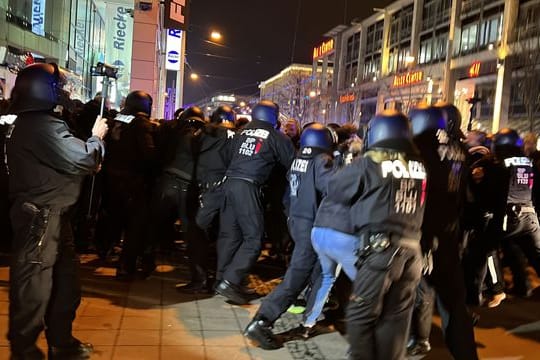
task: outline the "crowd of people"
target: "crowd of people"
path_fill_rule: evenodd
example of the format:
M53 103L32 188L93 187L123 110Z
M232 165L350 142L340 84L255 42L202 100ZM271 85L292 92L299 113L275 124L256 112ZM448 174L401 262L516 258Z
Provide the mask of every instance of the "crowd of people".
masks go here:
M116 278L125 281L148 277L156 268L156 255L174 244L176 226L180 223L187 248L191 278L177 289L182 292L219 294L233 304L246 305L255 297L246 280L268 240L275 254L288 258L286 271L279 285L265 298L243 334L256 345L268 350L280 348L288 337L273 332L273 324L302 296L305 300L302 324L295 332L301 339L314 336L341 270L352 285L344 300L349 359L397 359L429 352L433 307L437 303L446 345L455 359L478 359L473 329L474 317L468 306L497 307L507 296L502 274L503 263L511 267L514 294L528 298L533 290L525 268L530 264L540 275L540 231L535 206L539 193L533 181L540 168L540 154L536 149L536 137L529 135L522 139L514 129L503 129L491 136L476 130L463 135L459 110L451 104L420 104L406 115L389 109L373 117L364 130L350 125L310 123L302 125L294 119L280 123L278 105L265 99L252 108L251 121L238 118L230 106L220 106L209 116L196 106L178 110L170 121L152 119L152 96L142 91L132 91L117 113L100 94L86 104L72 101L62 88L65 79L55 64L35 64L20 71L9 101L2 102L0 128L6 166L0 170L0 222L2 239L11 238L9 338L13 359L44 359L44 355L35 345L39 333L45 329L51 359L88 359L93 347L73 337L71 325L81 298L76 250L93 250L104 259L121 243Z

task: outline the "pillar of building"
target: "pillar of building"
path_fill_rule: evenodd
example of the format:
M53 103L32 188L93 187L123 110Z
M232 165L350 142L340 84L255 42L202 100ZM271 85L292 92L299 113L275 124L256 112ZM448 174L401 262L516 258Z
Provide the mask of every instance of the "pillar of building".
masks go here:
M391 20L391 16L389 12L385 8L384 12L384 16L383 39L382 44L381 73L381 77L386 77L389 72L389 66L390 44L390 38Z
M420 34L422 26L423 8L424 4L424 0L414 0L412 31L411 39L410 55L414 57L416 65L418 62L419 58L420 38Z
M153 114L160 117L163 111L163 106L160 106L163 96L159 92L159 84L160 78L159 74L160 66L160 56L158 48L156 33L160 30L160 0L152 0L152 9L144 11L135 8L134 13L133 36L131 71L131 81L130 86L131 90L142 90L147 92L153 97Z
M461 14L462 0L452 0L450 23L446 54L446 59L444 64L443 79L444 79L442 96L443 100L453 104L456 81L456 79L451 68L451 64L456 45L459 46L459 39L461 36Z
M506 0L503 15L503 27L501 41L498 52L498 63L497 80L494 104L494 109L492 125L492 132L497 132L499 129L508 125L511 92L512 76L512 71L511 56L509 56L511 43L516 39L516 28L519 10L519 0Z

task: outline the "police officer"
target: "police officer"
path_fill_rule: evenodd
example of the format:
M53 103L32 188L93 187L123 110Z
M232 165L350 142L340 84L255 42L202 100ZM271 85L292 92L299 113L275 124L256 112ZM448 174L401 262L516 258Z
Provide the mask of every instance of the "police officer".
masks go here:
M167 130L166 139L162 149L163 172L156 187L156 191L153 195L151 218L153 238L158 241L165 237L165 231L173 227L176 220L180 219L187 246L188 255L190 260L191 284L186 290L192 287L196 289L206 282L206 270L197 254L197 242L204 237L203 231L196 225L195 218L198 207L198 189L197 168L198 158L201 147L201 136L204 131L205 123L205 115L199 107L194 106L186 109L179 114L178 119L174 120Z
M45 328L50 358L87 359L92 350L92 345L82 343L72 336L72 324L81 295L78 271L79 262L75 253L68 211L78 198L83 177L97 171L104 153L103 138L108 130L105 120L98 118L93 128L91 137L85 142L73 137L65 122L51 115L52 108L67 101L69 96L62 88L66 79L56 64L41 64L29 65L19 72L12 94L11 113L17 115L14 128L7 134L7 163L9 171L9 192L12 205L10 213L14 231L13 254L10 270L10 305L8 338L10 343L13 359L45 359L35 344L40 332Z
M210 117L210 123L219 125L226 128L230 129L234 129L236 120L236 114L230 106L226 105L220 105L212 114Z
M209 123L205 124L198 139L198 152L195 156L196 174L199 198L195 221L197 227L203 230L198 232L199 236L190 242L190 261L192 272L191 282L184 286L177 287L180 291L193 293L209 291L211 287L211 272L216 268L209 263L209 255L210 245L216 241L217 233L215 223L218 218L223 205L224 196L223 187L224 176L232 156L232 148L235 132L231 129L234 125L236 115L230 106L219 106L211 116Z
M358 270L347 310L347 336L350 347L350 359L403 359L415 290L421 277L422 265L420 247L421 226L424 209L423 184L427 177L422 163L416 159L408 118L395 111L389 110L375 116L368 125L365 155L334 175L328 186L328 197L342 204L352 204L350 215L355 232L364 240L365 247L359 254Z
M412 110L410 115L415 143L425 161L428 176L426 209L422 227L422 249L427 258L432 259L432 272L427 278L429 284L436 290L446 344L455 359L477 359L472 320L465 305L465 287L459 254L460 242L462 234L460 223L463 208L465 204L467 172L466 162L467 154L461 142L463 135L460 129L461 123L461 115L455 106L441 103L433 107L422 106Z
M503 250L513 275L514 291L520 296L529 297L532 291L526 270L528 260L530 265L535 269L536 273L540 275L540 229L537 216L532 203L533 173L533 165L530 159L525 156L522 150L523 142L515 130L505 128L495 134L493 144L495 154L505 169L505 187L501 188L501 192L506 199L506 210L503 222Z
M500 249L503 232L502 228L506 209L506 199L504 190L507 186L506 171L500 160L495 157L486 146L486 135L480 132L467 133L467 144L469 155L469 187L471 196L466 205L464 225L468 228L467 237L467 244L463 256L463 264L467 294L467 304L476 306L484 304L490 307L498 306L506 297L501 267L498 253Z
M303 130L300 139L300 152L292 164L288 174L290 195L289 219L288 225L295 245L290 263L283 280L263 301L256 315L244 331L244 335L255 342L259 346L265 349L275 349L281 347L281 342L271 331L272 325L289 307L307 285L313 285L320 280L320 266L317 256L311 244L311 232L316 213L321 200L325 196L328 180L334 171L331 154L333 146L333 140L330 132L323 124L315 123Z
M246 278L251 267L256 261L260 253L264 232L264 223L260 189L267 180L272 170L277 164L289 168L294 156L294 148L292 142L283 134L276 130L279 112L279 107L271 101L263 100L254 107L252 113L252 120L236 137L232 160L226 173L227 179L224 185L225 197L225 205L221 220L220 237L218 241L218 265L216 278L219 282L215 291L234 303L243 304L248 302L241 285Z
M155 265L151 254L143 256L147 243L148 221L148 205L151 183L157 162L157 152L154 140L154 129L150 119L152 107L152 97L144 91L132 91L126 98L124 108L116 117L108 139L108 150L104 164L104 189L110 209L111 221L120 225L120 229L124 231L124 238L120 262L116 275L118 279L129 280L137 273L137 258L143 257L143 272L146 276L154 269Z

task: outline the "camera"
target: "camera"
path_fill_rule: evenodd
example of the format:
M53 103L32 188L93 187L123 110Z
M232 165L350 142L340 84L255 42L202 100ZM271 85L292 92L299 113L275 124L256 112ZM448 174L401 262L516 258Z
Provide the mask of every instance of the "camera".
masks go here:
M91 67L91 75L94 76L104 76L108 78L112 78L117 79L118 68L106 64L99 61L96 65Z

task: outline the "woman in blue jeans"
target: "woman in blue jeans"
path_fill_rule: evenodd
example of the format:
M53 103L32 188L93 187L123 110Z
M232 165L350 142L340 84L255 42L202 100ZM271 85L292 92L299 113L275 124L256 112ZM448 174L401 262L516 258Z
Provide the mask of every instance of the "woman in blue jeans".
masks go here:
M322 272L322 280L321 285L315 296L315 301L313 306L306 314L304 323L304 327L311 328L315 325L322 311L334 283L342 268L349 280L354 281L357 270L355 266L360 245L360 241L358 237L329 227L313 227L311 234L312 245L319 258Z

